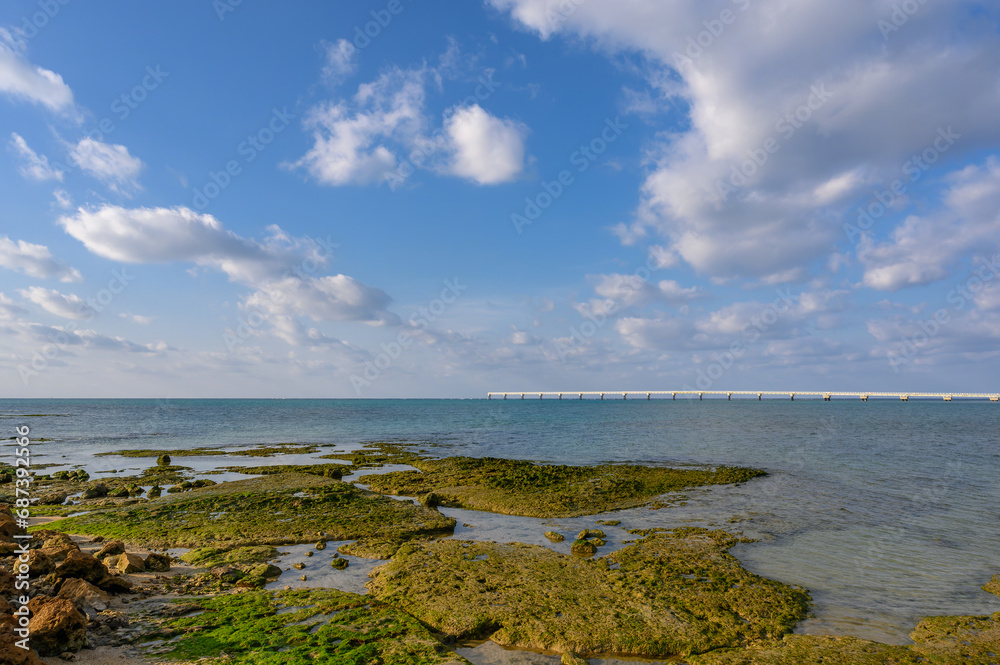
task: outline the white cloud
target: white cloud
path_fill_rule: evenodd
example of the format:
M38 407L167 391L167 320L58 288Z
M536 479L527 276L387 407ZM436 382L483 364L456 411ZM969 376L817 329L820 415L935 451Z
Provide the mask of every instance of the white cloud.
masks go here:
M876 242L868 235L859 245L858 256L865 268L864 285L874 289L892 291L905 287L926 284L948 277L963 258L976 253L997 251L1000 247L1000 161L991 157L983 167L971 166L954 175L950 188L944 194L942 208L925 216L909 216L893 230L886 242Z
M157 263L188 262L225 273L230 279L254 289L242 302L243 308L254 308L266 314L273 329L286 341L306 339L297 333L301 328L288 317L303 316L318 321L361 321L373 324L398 323L398 317L385 309L392 299L384 292L345 275L314 277L309 273L330 259L330 251L307 239L291 238L276 226L269 227L270 235L263 242L244 238L227 229L213 216L195 212L187 208L145 208L129 209L108 205L94 210L79 210L76 215L62 217L59 222L69 234L81 242L92 252L107 259L128 263Z
M81 298L72 294L66 294L36 286L32 286L27 289L19 290L18 293L27 300L39 306L49 313L62 318L80 320L91 318L94 314L94 310Z
M0 320L11 320L17 315L27 312L24 308L19 306L2 292L0 292Z
M49 250L46 246L26 242L22 240L15 242L5 236L0 236L0 267L21 272L29 276L37 278L57 278L62 282L76 282L83 281L80 273L63 262L53 259Z
M522 173L524 166L524 140L528 129L519 123L494 117L477 105L455 108L445 121L444 128L448 137L452 154L451 173L483 185L497 184L515 179Z
M99 180L114 191L124 195L129 195L139 188L138 177L144 165L141 160L129 154L128 150L124 145L108 144L87 137L80 140L70 151L70 159L85 172Z
M13 44L0 42L0 92L5 93L17 99L21 99L44 106L52 111L67 114L75 114L73 93L60 76L52 71L33 65L24 58L23 53Z
M53 191L53 196L57 205L62 208L67 209L72 207L72 198L68 192L60 187Z
M335 43L323 41L321 45L325 55L325 62L322 72L323 79L332 84L338 84L355 72L357 68L357 49L351 42L342 38Z
M494 5L545 39L559 33L582 37L603 53L639 53L668 80L680 81L674 93L689 112L689 128L663 137L651 160L653 169L644 183L634 223L619 230L624 240L637 241L653 234L667 241L661 244L702 273L715 278L753 277L768 281L803 278L836 249L837 225L829 222L845 199L866 182L890 182L899 176L906 160L932 146L939 128L954 127L962 137L950 150L948 158L1000 141L1000 89L995 84L995 64L1000 56L1000 42L993 33L977 31L953 3L928 3L886 42L879 33L876 22L889 16L892 7L880 0L845 0L837 4L780 0L722 3L734 16L718 35L707 31L706 22L719 18L719 6L692 0L665 2L658 0L590 0L560 14L561 0L489 0ZM720 200L716 184L727 181L746 163L751 176ZM995 3L974 2L983 19L996 21L1000 13ZM776 140L777 151L760 153L768 138ZM805 104L804 121L788 122Z
M124 312L117 315L121 318L140 325L150 325L155 320L154 317L133 314Z
M411 143L423 129L424 83L425 71L395 69L381 75L376 81L361 85L353 99L356 112L345 102L324 104L313 108L306 116L305 125L313 130L314 146L309 152L291 166L304 169L320 183L334 186L378 183L396 167L396 154L383 143L390 139Z
M39 181L55 180L62 182L64 175L62 171L54 168L50 165L46 156L35 153L27 144L24 138L16 133L12 133L8 146L9 150L21 159L21 163L18 167L19 173L27 179Z

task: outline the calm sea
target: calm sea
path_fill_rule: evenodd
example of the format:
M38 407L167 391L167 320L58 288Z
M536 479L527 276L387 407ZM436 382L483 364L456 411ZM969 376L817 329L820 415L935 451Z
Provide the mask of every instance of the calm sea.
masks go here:
M291 400L0 400L0 422L12 437L14 425L29 424L32 437L54 440L35 445L35 464L85 465L91 472L123 467L121 458L92 458L93 453L129 448L176 448L286 442L330 443L348 447L374 440L429 442L453 447L446 453L582 464L610 461L649 464L728 464L764 467L771 475L740 487L692 491L686 494L686 504L654 511L643 508L624 512L620 519L640 526L710 525L741 532L760 540L732 551L748 568L770 577L809 588L815 601L814 616L801 626L801 632L845 634L902 643L922 615L979 614L1000 611L1000 600L978 588L1000 569L1000 404L979 402L885 401L705 401ZM150 461L127 460L133 467Z

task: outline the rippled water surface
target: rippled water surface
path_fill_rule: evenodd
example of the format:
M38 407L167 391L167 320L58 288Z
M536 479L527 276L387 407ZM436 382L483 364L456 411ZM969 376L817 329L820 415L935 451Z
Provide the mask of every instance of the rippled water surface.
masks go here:
M739 546L733 551L752 571L809 588L815 601L814 616L799 627L802 632L845 634L902 643L922 615L971 614L1000 611L1000 600L978 588L1000 569L1000 404L979 402L885 401L679 401L295 400L0 400L0 423L7 423L11 437L14 425L29 424L33 438L54 440L34 444L35 464L84 465L90 470L143 468L148 460L92 457L94 453L132 448L235 447L261 443L314 442L354 448L362 441L403 440L450 446L438 452L582 464L608 461L650 464L736 464L765 468L770 476L739 486L686 492L686 504L658 510L635 509L614 515L628 526L713 525L758 538L759 542ZM464 524L455 537L540 542L542 521L449 510ZM586 519L545 521L571 531ZM212 459L186 458L185 465L212 466ZM267 458L244 458L234 464L267 463Z

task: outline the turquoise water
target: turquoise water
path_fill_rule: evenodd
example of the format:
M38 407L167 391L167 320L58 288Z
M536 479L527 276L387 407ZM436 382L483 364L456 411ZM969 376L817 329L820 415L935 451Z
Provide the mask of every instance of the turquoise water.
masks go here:
M1000 600L978 588L1000 569L1000 404L979 402L885 401L679 401L295 400L0 400L0 422L10 425L29 424L33 437L56 440L35 445L35 463L84 464L91 470L123 463L117 458L92 458L93 453L128 448L173 448L287 442L328 443L352 447L365 440L429 441L453 447L448 453L582 464L608 461L653 464L737 464L766 468L771 475L737 488L717 488L688 492L686 505L657 510L637 509L619 515L630 526L712 525L742 532L761 540L733 550L747 567L770 577L809 588L815 600L814 615L799 628L804 632L845 634L902 643L921 616L939 614L973 614L1000 611ZM508 534L534 533L534 525L523 520L482 515L479 531L499 540ZM477 537L473 528L461 537Z

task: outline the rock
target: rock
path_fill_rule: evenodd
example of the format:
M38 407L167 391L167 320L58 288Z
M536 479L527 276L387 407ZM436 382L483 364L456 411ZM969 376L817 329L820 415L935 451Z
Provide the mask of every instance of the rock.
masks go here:
M305 564L301 562L297 562L293 564L292 563L292 568L296 569L297 570L301 570L305 568Z
M118 561L121 555L119 554L115 554L104 557L103 562L106 567L110 570L114 570L118 568L117 567Z
M282 573L281 569L275 565L263 563L256 566L247 573L252 576L268 579L277 579Z
M210 574L223 582L234 583L242 579L245 575L243 572L230 566L220 566L211 569Z
M8 513L6 514L0 514L0 542L13 542L13 536L17 530L15 519Z
M605 538L606 534L602 530L588 529L583 529L577 537L578 539L593 538Z
M171 462L170 455L164 454L156 458L156 462L158 466L170 466Z
M55 574L59 579L76 578L83 579L93 584L100 586L100 582L108 575L108 571L102 563L92 555L78 551L71 551L66 559L55 568Z
M124 574L143 572L145 569L144 561L139 555L126 553L119 556L116 566L117 570Z
M994 575L990 582L989 582L981 588L986 591L994 594L1000 597L1000 575Z
M433 492L430 492L421 497L420 502L422 506L429 508L434 508L441 504L441 497L437 494Z
M8 598L14 596L15 586L15 580L13 574L8 570L8 566L0 567L0 598Z
M3 654L6 660L2 661L5 665L46 665L40 659L34 650L25 650L15 646L15 636L13 632L5 629L0 631L0 654Z
M118 487L108 491L108 496L115 498L127 498L129 495L129 490L125 487Z
M159 498L162 494L162 489L159 485L154 485L147 494L148 499L154 499Z
M86 617L78 611L74 604L67 598L49 598L38 596L29 603L29 608L32 612L30 645L42 656L56 655L67 651L76 652L86 645Z
M123 541L119 540L113 540L105 543L99 551L95 555L97 559L102 559L110 555L119 555L125 553L125 546Z
M348 568L349 562L345 559L339 558L334 558L331 562L331 567L335 569L342 570Z
M549 531L544 534L547 539L554 543L561 542L565 540L565 536L555 532Z
M49 555L40 550L31 550L28 554L29 577L33 578L47 575L55 570L56 564Z
M326 549L326 543L325 541L321 541L316 543L315 548L316 550L320 550L321 551Z
M88 499L101 498L107 496L108 492L108 489L106 485L102 483L96 483L85 490L82 495L82 499Z
M40 505L60 505L64 503L69 496L67 492L57 492L40 496L37 502Z
M71 552L80 551L78 547L74 544L70 546L63 545L54 547L44 547L39 549L38 551L49 556L55 564L60 563L66 559Z
M117 575L109 574L96 583L99 588L110 593L116 594L131 593L133 585L127 578Z
M560 661L562 665L588 665L588 660L581 657L574 653L570 652L562 655Z
M155 553L151 553L146 558L144 562L146 570L152 572L166 572L170 570L170 558L168 555Z
M89 615L106 610L109 606L111 599L108 594L92 584L82 579L71 578L64 581L60 587L57 597L65 598L71 601L77 609Z
M597 548L591 541L581 538L578 539L572 544L571 549L572 554L582 557L590 557L597 553Z
M597 520L595 524L606 526L616 526L621 524L621 520Z

